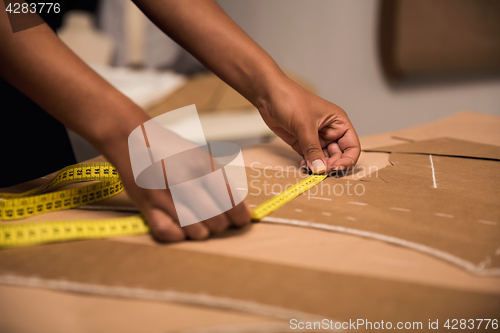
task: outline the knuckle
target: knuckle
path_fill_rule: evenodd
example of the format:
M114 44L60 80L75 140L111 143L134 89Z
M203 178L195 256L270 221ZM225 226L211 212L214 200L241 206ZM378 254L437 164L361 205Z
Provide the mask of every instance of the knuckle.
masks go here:
M169 227L167 225L163 224L158 224L154 226L153 229L155 236L161 240L168 240L170 237L171 231Z
M222 218L216 218L218 219L214 219L209 225L209 228L211 232L215 234L220 233L224 231L229 227L229 223L226 219Z
M196 240L200 240L208 238L210 236L210 232L208 228L202 223L196 223L185 227L189 238L192 239Z
M303 150L307 155L318 154L322 154L323 156L323 152L319 145L312 143L308 144L307 143Z
M197 232L195 232L191 234L190 233L190 238L196 240L200 240L205 239L209 237L210 233L201 231Z
M251 221L251 219L249 218L242 218L238 219L234 221L234 225L238 227L242 227L250 223Z
M155 237L156 238L161 241L175 241L182 240L177 233L175 233L172 227L165 223L158 223L152 226L153 233Z

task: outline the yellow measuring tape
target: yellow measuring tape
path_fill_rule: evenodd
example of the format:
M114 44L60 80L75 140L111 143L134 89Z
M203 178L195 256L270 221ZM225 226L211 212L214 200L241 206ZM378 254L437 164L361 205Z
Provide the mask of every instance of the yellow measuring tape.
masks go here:
M108 162L71 165L63 169L49 182L41 186L23 193L0 193L0 220L14 220L54 211L78 207L112 197L123 190L123 184L115 168ZM149 228L142 216L137 215L129 217L95 220L76 220L37 222L33 223L0 224L0 247L24 246L38 244L83 239L107 238L115 236L145 234L149 232ZM327 175L311 175L255 208L251 215L254 220L258 220L268 215L325 179ZM97 180L101 182L92 183L81 187L45 193L62 185L71 183Z
M0 193L0 220L12 220L24 218L48 212L78 207L84 205L92 203L114 196L123 190L123 185L115 168L109 163L87 163L68 166L63 169L50 181L43 185L23 193ZM94 180L101 180L101 182L91 184L81 187L48 193L44 193L59 186L71 183Z
M91 239L106 238L116 236L144 234L148 233L149 229L144 220L140 215L127 217L96 220L75 220L14 224L2 225L0 228L0 247L6 247L23 246L54 242L84 239Z
M288 188L284 191L256 207L251 215L254 220L259 220L273 212L292 200L301 194L318 184L325 179L328 175L311 175L294 185Z
M49 212L77 207L97 202L116 195L124 189L116 169L109 163L86 163L69 166L63 169L48 183L23 193L0 193L0 220L15 220ZM81 239L104 238L123 235L145 234L150 230L141 216L137 215L132 217L95 220L79 220L51 221L35 223L5 224L0 225L0 247L22 246L62 241ZM46 193L62 185L78 182L100 180L81 187Z

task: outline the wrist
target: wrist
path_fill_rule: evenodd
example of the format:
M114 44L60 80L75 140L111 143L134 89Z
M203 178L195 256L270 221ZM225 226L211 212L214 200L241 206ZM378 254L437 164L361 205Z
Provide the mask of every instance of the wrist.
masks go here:
M90 138L88 139L91 144L109 159L115 154L120 152L128 146L128 137L133 130L151 118L140 108L140 107L124 96L120 94L115 98L111 97L106 111L102 110L103 117L94 123L96 125Z
M262 79L259 82L259 87L256 94L254 99L250 102L259 110L268 110L272 102L276 95L285 90L287 90L290 85L294 82L284 74L278 66L278 70L273 71L269 71L261 76Z

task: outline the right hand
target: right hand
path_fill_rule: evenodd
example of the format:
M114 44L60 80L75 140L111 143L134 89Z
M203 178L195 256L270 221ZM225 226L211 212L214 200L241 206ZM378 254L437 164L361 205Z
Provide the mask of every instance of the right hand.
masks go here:
M309 92L288 78L284 78L273 85L270 91L259 105L259 110L266 124L282 139L304 158L301 166L307 166L312 172L321 174L339 170L346 170L354 167L359 157L361 149L357 134L346 113L340 107Z

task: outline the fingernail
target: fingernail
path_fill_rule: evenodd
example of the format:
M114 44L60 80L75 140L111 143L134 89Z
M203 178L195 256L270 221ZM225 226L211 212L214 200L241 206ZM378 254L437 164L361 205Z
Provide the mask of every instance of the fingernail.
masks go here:
M317 173L324 173L326 170L326 168L322 160L321 159L317 159L312 162L311 167L312 172Z

